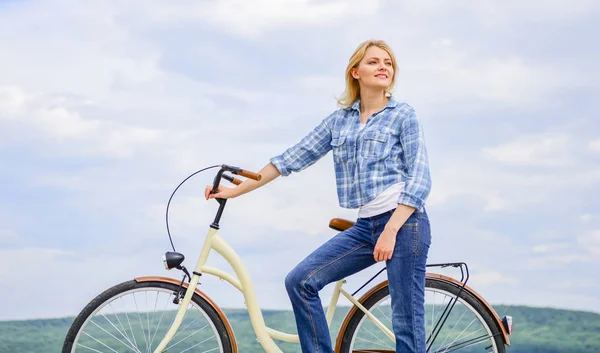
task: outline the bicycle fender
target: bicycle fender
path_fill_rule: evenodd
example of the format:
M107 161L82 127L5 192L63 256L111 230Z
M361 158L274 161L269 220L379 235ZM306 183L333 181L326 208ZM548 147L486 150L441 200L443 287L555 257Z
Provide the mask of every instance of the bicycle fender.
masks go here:
M213 308L217 313L224 323L228 333L232 341L233 353L238 353L238 348L235 337L234 332L226 316L223 312L213 300L208 297L205 293L196 288L195 293L208 302ZM137 282L163 282L178 285L180 284L181 280L166 277L156 276L148 276L144 277L133 278ZM187 283L183 283L183 287L187 289L189 284Z

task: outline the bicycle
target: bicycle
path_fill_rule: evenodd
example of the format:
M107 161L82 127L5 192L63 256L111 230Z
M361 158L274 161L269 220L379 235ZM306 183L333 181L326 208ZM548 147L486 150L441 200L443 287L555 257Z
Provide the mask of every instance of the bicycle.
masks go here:
M260 344L266 353L283 353L274 341L299 342L298 335L286 333L267 327L257 301L250 277L240 257L218 234L220 220L227 200L218 198L219 209L209 229L192 275L182 264L185 256L175 251L165 253L163 260L166 270L177 269L183 272L182 280L164 277L141 277L115 285L94 298L77 316L65 337L62 353L85 352L206 352L237 353L238 349L233 330L222 310L205 294L197 288L201 274L215 275L228 282L243 293L252 326ZM505 346L510 345L509 336L512 332L512 317L506 316L501 319L483 297L466 285L469 277L468 267L464 262L426 265L430 267L453 267L461 270L461 281L441 274L426 273L426 302L427 352L484 352L505 353ZM335 352L343 353L394 352L395 339L391 326L391 312L389 292L386 280L374 286L358 299L354 296L377 277L385 267L352 294L342 288L346 280L336 282L327 312L327 321L330 326L341 294L353 304L340 327L335 344ZM217 191L222 178L238 185L241 181L225 172L260 181L261 175L232 166L218 165L209 168L221 167L213 181L213 192ZM208 255L213 250L224 257L231 266L237 277L206 264ZM334 217L329 225L333 230L342 231L351 227L355 223ZM176 188L171 197L184 182L205 168L189 176ZM167 204L167 230L173 246L168 226L168 210Z

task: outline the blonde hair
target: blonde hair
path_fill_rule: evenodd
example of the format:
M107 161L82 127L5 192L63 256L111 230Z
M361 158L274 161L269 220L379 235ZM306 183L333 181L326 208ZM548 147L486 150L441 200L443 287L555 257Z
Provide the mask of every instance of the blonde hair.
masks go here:
M394 72L390 86L385 91L386 96L391 96L391 90L394 88L397 64L395 57L390 47L382 40L367 40L359 45L349 60L349 61L345 74L346 87L344 92L341 97L337 100L339 106L345 108L349 107L360 98L360 89L359 82L353 77L351 72L353 68L357 68L360 62L362 61L366 54L367 49L373 46L379 47L387 52L391 59Z

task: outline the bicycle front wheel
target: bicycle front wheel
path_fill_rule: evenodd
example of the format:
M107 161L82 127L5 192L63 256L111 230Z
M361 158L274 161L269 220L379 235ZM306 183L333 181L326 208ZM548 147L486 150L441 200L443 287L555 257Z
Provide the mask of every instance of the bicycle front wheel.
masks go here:
M176 315L178 305L173 303L179 286L170 283L162 282L137 282L132 280L115 286L105 291L89 303L75 320L67 334L61 353L118 352L152 353L165 335ZM172 352L199 352L232 353L232 341L222 319L211 304L198 295L194 294L182 323L179 329L164 351Z
M463 353L505 353L505 347L501 337L502 333L495 323L492 317L476 298L464 290L458 296L459 288L449 283L435 279L427 278L425 292L425 313L426 341L427 353L438 353L454 352ZM395 343L360 310L356 310L346 326L340 334L342 338L339 353L376 352L395 352ZM386 285L373 293L364 301L363 306L383 324L393 332L392 323L391 299L389 293L389 287ZM444 312L450 305L455 302L454 306L444 321Z

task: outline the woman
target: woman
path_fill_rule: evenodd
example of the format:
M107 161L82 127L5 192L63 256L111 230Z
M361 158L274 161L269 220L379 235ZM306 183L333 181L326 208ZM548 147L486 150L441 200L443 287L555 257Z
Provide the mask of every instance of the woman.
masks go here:
M425 352L424 295L426 261L431 239L428 219L424 206L431 184L426 148L421 127L413 109L407 104L396 101L390 92L395 83L396 61L391 49L382 41L369 40L361 44L350 58L346 73L346 91L338 102L341 107L326 118L297 144L275 157L259 172L262 176L261 181L246 180L235 188L219 187L218 193L210 195L211 185L206 187L205 198L233 198L260 187L281 175L285 176L304 169L333 149L337 188L340 206L347 208L358 208L358 219L354 226L338 234L316 250L293 269L286 278L285 283L294 310L302 351L325 353L333 352L325 314L318 293L325 285L351 275L380 261L386 261L392 308L392 322L395 335L397 352Z

